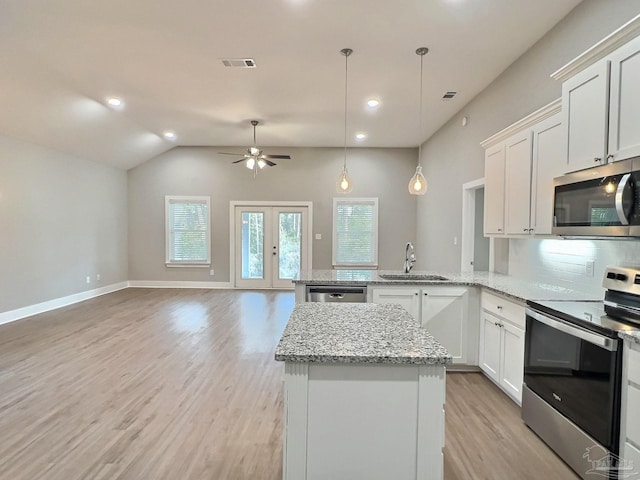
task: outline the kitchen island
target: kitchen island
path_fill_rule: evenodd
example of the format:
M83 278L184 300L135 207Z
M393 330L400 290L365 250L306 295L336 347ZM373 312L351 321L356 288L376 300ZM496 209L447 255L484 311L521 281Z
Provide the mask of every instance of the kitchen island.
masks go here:
M287 480L366 479L433 480L443 478L445 365L451 362L450 354L399 305L303 303L296 305L276 350L275 360L285 361L285 421L283 478Z

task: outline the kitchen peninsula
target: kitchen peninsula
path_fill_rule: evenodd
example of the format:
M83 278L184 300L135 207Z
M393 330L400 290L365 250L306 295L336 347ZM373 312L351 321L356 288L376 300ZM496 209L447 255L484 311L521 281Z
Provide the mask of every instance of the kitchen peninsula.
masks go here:
M399 305L318 303L304 303L296 305L276 350L275 360L285 361L285 422L283 476L285 480L309 480L335 478L400 479L441 479L443 475L445 365L452 361L448 352Z

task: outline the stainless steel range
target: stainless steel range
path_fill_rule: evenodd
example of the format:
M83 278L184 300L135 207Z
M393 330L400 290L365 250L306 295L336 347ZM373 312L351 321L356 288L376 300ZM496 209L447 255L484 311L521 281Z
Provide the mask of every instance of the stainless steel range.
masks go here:
M608 267L602 285L607 289L604 301L530 301L526 310L525 359L522 417L526 424L533 430L570 466L584 479L595 478L589 474L593 458L598 452L612 460L610 478L615 478L616 457L619 451L621 371L623 342L618 338L618 331L640 329L640 268Z

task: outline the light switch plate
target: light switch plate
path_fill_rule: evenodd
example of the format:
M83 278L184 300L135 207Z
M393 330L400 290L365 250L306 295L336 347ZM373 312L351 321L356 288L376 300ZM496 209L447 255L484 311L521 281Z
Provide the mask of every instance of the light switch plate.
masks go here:
M588 260L585 264L585 272L586 276L593 277L594 275L594 270L595 262L592 260Z
M322 234L318 233L315 234L315 239L317 240L321 240L322 238Z

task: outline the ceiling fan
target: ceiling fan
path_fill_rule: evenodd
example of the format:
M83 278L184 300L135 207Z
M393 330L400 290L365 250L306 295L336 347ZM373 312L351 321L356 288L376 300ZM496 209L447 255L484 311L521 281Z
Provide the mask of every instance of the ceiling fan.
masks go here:
M256 126L260 123L256 120L252 120L251 124L253 127L253 146L248 148L247 151L242 158L231 163L236 163L245 162L246 168L253 170L254 176L255 177L258 171L266 166L273 166L277 165L270 159L291 159L290 155L277 155L279 154L271 155L263 154L261 149L256 146ZM236 153L220 152L220 154L231 155L240 155Z

